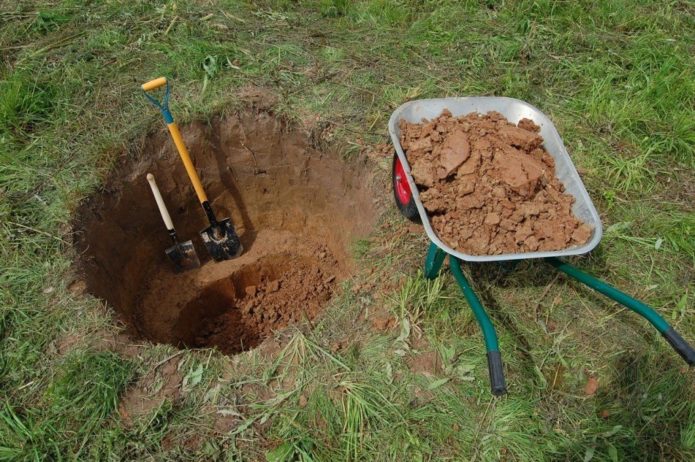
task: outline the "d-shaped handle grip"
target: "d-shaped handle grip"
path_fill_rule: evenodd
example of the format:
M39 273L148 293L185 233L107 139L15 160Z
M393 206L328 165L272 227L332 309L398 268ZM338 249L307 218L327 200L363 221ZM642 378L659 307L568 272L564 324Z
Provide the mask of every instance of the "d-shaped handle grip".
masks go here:
M142 89L145 91L150 91L161 87L166 85L167 81L166 77L160 77L155 79L154 79L143 84L142 85Z

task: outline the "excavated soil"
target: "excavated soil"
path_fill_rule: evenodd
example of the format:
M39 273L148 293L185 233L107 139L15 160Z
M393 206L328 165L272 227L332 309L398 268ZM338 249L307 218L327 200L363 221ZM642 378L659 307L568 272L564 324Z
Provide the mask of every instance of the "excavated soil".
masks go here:
M539 127L532 120L523 119L516 125L512 124L498 112L490 112L484 115L474 113L458 117L445 110L438 118L418 124L401 121L401 143L405 152L422 201L429 214L432 225L438 236L455 250L474 255L487 255L558 250L586 243L592 234L592 228L578 219L572 212L574 197L564 192L564 185L556 178L554 159L544 149Z
M302 257L288 253L268 256L235 272L229 278L223 279L207 287L184 307L174 329L176 335L186 346L197 347L216 346L225 353L232 354L255 347L274 330L305 319L311 321L319 314L324 304L331 298L336 277L328 268L338 262L323 248L316 258ZM202 309L207 313L206 317L198 316Z
M338 288L338 282L350 275L352 268L350 244L370 232L377 217L378 205L372 187L374 180L366 160L343 161L338 152L322 152L310 146L306 136L266 112L249 112L183 126L182 133L218 218L231 217L245 249L240 258L217 263L210 260L198 234L208 224L167 132L161 129L124 154L105 185L78 209L75 225L75 246L79 253L78 268L87 285L87 292L106 301L125 323L131 336L183 347L216 347L229 355L253 348L274 332L295 322L315 319ZM202 267L177 274L163 252L171 244L144 176L154 173L181 240L192 239L202 263Z

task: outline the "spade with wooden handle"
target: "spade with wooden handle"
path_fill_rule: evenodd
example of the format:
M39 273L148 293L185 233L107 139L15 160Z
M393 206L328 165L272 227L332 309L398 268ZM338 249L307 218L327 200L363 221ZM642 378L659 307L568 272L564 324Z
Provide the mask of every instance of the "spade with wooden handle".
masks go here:
M147 179L158 207L166 228L174 244L165 250L165 254L173 263L178 271L184 271L200 267L200 262L191 240L179 243L176 231L166 206L157 185L153 174L147 173Z
M161 77L141 85L147 99L160 110L197 196L210 224L210 225L199 233L209 253L215 261L228 260L239 256L244 250L230 218L218 220L213 212L212 207L203 188L202 183L194 166L177 125L174 121L168 106L170 90L166 77ZM159 101L148 93L161 87L165 87L163 99Z

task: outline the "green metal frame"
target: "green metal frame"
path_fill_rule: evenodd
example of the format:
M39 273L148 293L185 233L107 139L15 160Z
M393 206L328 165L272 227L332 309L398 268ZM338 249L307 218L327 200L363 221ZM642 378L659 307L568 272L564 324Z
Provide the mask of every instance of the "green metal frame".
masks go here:
M645 318L661 333L667 331L670 327L668 323L652 308L620 291L612 286L586 273L571 265L553 257L545 259L545 261L560 271L605 295L611 299L625 306Z
M424 274L427 279L435 279L438 275L447 254L436 245L433 243L431 243L428 250L425 262L425 270Z
M633 298L610 285L586 273L571 265L556 258L546 258L545 261L562 272L613 300L621 304L649 321L661 334L678 354L690 365L695 365L695 349L685 341L677 331L672 327L652 308L640 301Z
M481 328L483 335L485 344L487 351L499 351L499 347L497 335L492 322L486 312L481 303L461 269L459 260L455 258L450 257L450 266L454 277L461 289L474 314L477 321Z
M492 322L463 272L458 259L449 254L449 261L452 272L482 331L487 354L492 394L497 396L507 393L497 335ZM447 254L432 242L429 247L425 263L425 277L432 280L438 276Z
M458 259L449 255L450 266L455 279L460 287L463 294L470 306L482 330L487 351L499 351L498 340L493 324L462 270ZM429 247L425 263L425 277L428 279L435 279L438 275L447 254L439 248L432 242Z
M690 365L695 365L695 351L654 309L622 292L610 285L557 258L546 258L545 261L560 271L628 308L648 320L662 335L679 355ZM470 307L482 331L487 352L492 392L496 395L505 394L506 390L499 347L498 338L492 322L461 268L459 259L449 255L450 268L454 277ZM434 243L430 243L425 261L425 278L432 279L438 277L447 254Z

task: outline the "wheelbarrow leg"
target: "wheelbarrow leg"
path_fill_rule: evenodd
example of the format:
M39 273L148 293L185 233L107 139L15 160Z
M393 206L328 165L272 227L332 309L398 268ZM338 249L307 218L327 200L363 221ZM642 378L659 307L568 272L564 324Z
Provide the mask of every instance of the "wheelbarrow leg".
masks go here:
M547 258L546 261L557 269L617 302L621 304L645 318L658 330L676 352L690 365L695 365L695 351L655 310L643 303L631 297L608 284L582 271L575 267L556 258Z
M425 264L425 270L424 274L425 278L430 279L436 279L443 264L445 258L447 254L443 251L436 245L434 243L430 243L427 254Z
M453 274L472 310L482 330L487 352L488 364L491 388L492 393L496 396L504 395L507 392L497 336L493 325L491 321L463 273L461 269L459 260L450 255L450 265Z

